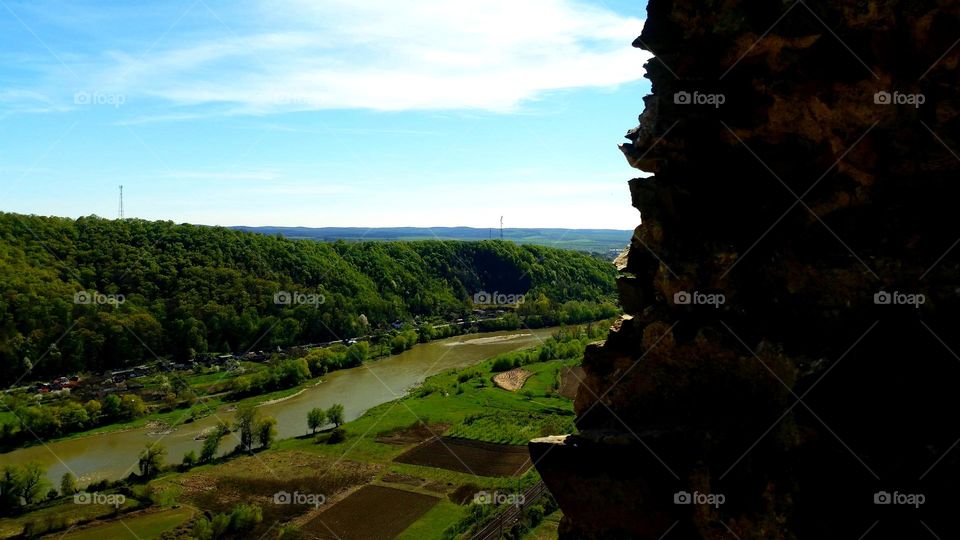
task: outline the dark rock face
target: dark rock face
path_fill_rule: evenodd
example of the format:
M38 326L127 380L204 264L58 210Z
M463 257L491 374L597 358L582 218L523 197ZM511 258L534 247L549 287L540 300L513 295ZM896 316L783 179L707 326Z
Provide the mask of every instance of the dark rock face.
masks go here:
M865 2L649 0L647 25L634 45L656 54L646 67L654 91L622 151L633 166L654 175L630 181L632 200L643 216L628 253L619 260L621 299L626 313L604 345L587 350L586 377L576 400L580 436L533 441L530 452L566 515L562 530L566 538L672 538L861 538L959 538L960 525L950 512L960 503L960 381L960 108L960 3L895 0ZM684 504L687 492L692 499L712 504Z

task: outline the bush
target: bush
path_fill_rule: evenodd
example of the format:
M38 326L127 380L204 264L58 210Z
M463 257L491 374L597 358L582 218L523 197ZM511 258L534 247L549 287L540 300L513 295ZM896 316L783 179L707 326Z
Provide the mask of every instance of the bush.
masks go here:
M233 532L244 532L252 529L261 522L263 518L261 506L255 505L251 505L241 504L236 506L230 516L229 525L229 530Z
M303 535L301 529L295 525L289 524L285 525L279 529L277 537L278 540L296 540L301 539Z
M342 428L336 428L331 431L327 440L327 444L337 444L343 442L346 438L346 431Z
M509 357L499 357L494 361L490 371L497 372L504 372L513 369L514 365L513 360Z

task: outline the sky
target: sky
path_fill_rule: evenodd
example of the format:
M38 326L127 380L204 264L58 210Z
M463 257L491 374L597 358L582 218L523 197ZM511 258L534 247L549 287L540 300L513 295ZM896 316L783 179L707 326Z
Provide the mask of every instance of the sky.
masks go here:
M502 214L505 227L635 228L641 216L631 207L627 181L642 174L630 168L617 148L626 130L634 126L650 88L642 67L650 55L629 45L642 29L646 11L643 0L476 0L467 4L445 0L0 0L0 211L45 215L118 217L119 185L123 184L126 217L225 226L498 226Z

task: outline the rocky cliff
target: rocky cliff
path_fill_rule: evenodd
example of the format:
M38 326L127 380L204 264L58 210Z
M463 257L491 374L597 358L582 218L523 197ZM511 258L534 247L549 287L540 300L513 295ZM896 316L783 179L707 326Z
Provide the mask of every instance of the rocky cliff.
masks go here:
M624 315L605 344L590 349L584 361L586 376L576 399L579 434L532 441L531 456L566 514L561 531L565 538L958 538L960 526L950 513L960 502L960 491L952 486L960 471L960 332L960 197L960 97L960 5L955 1L869 1L649 0L647 24L633 45L655 54L645 67L653 87L639 121L621 149L631 165L653 175L629 181L632 200L642 219L628 251L617 262Z

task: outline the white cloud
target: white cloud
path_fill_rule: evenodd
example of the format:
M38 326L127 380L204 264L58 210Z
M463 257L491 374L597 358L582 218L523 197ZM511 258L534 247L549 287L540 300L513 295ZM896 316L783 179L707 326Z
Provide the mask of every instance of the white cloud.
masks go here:
M257 113L346 108L385 110L464 109L509 111L550 91L589 87L611 87L641 78L647 54L632 48L629 41L642 30L643 21L572 0L477 0L468 4L441 0L259 0L252 13L210 5L225 26L219 36L173 31L141 58L139 51L110 52L90 72L97 80L90 83L132 96L149 95L181 105L216 105L236 112Z

